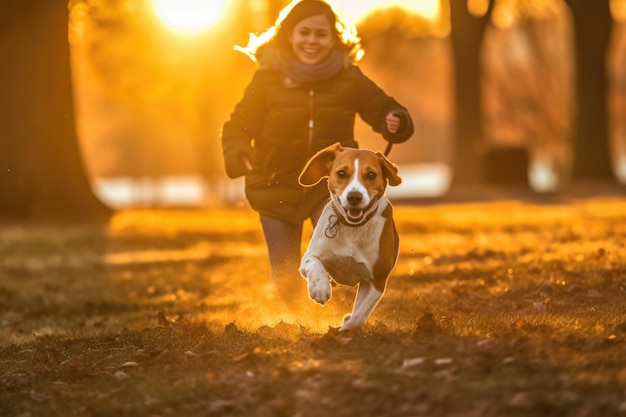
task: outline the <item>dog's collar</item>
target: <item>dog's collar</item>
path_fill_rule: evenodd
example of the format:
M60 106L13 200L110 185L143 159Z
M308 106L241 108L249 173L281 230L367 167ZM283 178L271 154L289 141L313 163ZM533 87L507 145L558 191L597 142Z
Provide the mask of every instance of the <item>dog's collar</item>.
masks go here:
M331 208L333 209L334 215L329 216L329 221L325 231L326 237L332 238L336 236L337 232L336 227L338 223L341 223L348 226L353 227L360 227L366 223L375 215L377 211L375 207L377 200L372 201L370 208L370 212L365 215L363 219L358 222L348 222L342 214L336 205L335 201L331 197Z

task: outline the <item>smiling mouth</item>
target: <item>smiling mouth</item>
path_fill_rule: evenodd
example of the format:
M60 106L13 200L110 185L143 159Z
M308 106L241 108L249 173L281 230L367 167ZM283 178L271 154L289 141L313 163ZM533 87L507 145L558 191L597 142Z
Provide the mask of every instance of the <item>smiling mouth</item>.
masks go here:
M363 218L364 214L364 210L360 209L347 209L346 211L348 219L351 221L356 222L360 221Z
M374 215L376 211L374 207L375 201L363 208L351 207L346 207L339 203L334 194L331 199L331 205L335 214L343 224L354 227L363 225Z
M317 49L314 49L302 48L301 50L305 56L312 57L318 56L317 55L321 52Z

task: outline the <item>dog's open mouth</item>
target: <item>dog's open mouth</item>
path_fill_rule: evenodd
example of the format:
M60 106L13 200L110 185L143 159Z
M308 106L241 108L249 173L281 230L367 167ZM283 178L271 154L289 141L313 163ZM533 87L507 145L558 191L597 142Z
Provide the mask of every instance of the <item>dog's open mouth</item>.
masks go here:
M361 220L364 216L364 210L360 209L347 209L346 211L348 219L353 222L357 222Z

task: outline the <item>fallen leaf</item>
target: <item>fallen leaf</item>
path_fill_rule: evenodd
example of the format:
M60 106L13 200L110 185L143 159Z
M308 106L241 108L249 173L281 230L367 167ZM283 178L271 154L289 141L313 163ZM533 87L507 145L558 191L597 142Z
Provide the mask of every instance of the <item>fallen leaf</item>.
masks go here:
M302 327L300 327L295 324L291 324L287 323L282 320L281 319L273 328L274 330L281 334L287 335L292 333L296 333L300 331Z
M434 317L433 313L424 313L417 322L416 326L416 330L424 332L432 332L440 329L440 328Z
M259 347L255 347L252 351L249 351L241 353L237 355L236 355L232 358L233 362L239 362L249 358L251 359L259 356L263 353L261 349Z
M507 357L503 359L501 363L503 365L511 364L511 363L515 362L515 358L513 357Z
M234 401L230 400L222 400L221 399L210 402L207 408L207 411L212 414L221 413L226 410L229 409L233 408L236 404Z
M228 334L236 334L241 332L235 323L235 321L233 321L225 326L225 332Z
M486 348L493 342L489 339L482 339L476 343L476 346L479 348Z
M414 358L404 359L401 368L405 368L417 366L423 364L426 360L426 358L420 357L418 358Z
M344 337L338 339L339 343L343 345L346 345L352 341L352 338Z
M46 393L37 392L33 390L30 391L30 396L34 401L41 402L45 401L48 399L48 395L44 394Z
M238 362L242 361L248 357L249 353L250 352L246 352L242 353L233 357L232 360L234 362Z
M590 289L592 290L588 290L586 295L589 297L596 298L600 298L602 297L601 293L594 289Z
M513 407L524 408L529 408L532 404L532 402L528 393L524 392L520 392L514 394L509 401L509 405Z
M353 381L352 386L354 388L362 390L377 390L377 392L380 388L380 383L375 382L370 380L361 379L357 379Z
M448 382L453 380L456 379L457 368L455 367L450 367L434 373L433 376L434 378Z
M116 371L114 374L115 378L119 380L123 380L127 378L128 378L128 374L126 372L122 371Z
M515 329L522 329L524 325L524 320L520 318L519 318L512 323L511 322L511 327Z
M79 371L83 369L84 367L82 362L80 358L76 356L73 356L61 363L61 365L67 366L69 368L75 371Z
M148 406L154 405L159 403L159 400L156 398L149 395L145 395L144 398L144 403L147 407Z

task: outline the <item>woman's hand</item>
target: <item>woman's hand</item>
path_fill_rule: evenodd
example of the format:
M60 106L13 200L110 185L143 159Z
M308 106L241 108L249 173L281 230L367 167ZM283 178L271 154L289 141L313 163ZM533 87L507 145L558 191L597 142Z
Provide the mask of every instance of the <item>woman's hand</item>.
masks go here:
M397 133L400 127L401 122L401 118L400 118L392 113L394 112L389 112L386 116L386 126L388 131L393 134Z

